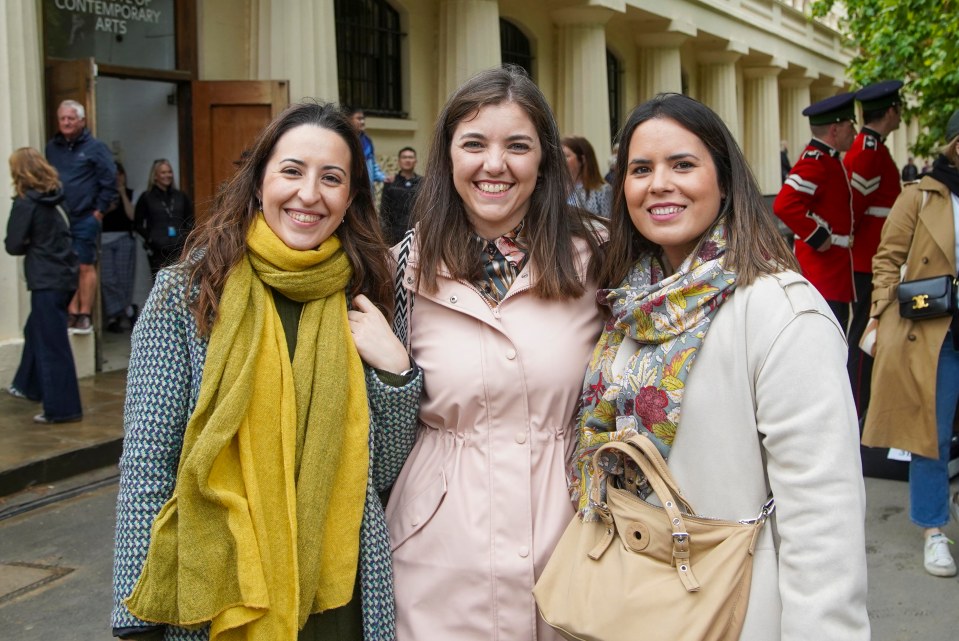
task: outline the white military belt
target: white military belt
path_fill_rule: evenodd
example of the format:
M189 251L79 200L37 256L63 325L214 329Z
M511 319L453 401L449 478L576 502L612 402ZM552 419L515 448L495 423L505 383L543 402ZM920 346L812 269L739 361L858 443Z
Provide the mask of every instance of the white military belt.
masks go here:
M852 237L848 235L831 234L832 245L847 248L851 247L853 243Z
M885 207L881 207L871 206L865 211L865 215L872 216L880 218L884 218L888 217L891 208Z

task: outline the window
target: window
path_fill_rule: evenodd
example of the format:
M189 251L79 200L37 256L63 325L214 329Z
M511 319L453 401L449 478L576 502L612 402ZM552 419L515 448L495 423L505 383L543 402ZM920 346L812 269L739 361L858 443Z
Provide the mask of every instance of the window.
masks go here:
M615 142L620 129L621 118L622 76L622 72L621 65L617 57L607 48L606 53L609 110L610 126L610 139Z
M500 30L501 59L503 64L511 63L524 68L531 79L535 79L533 75L532 65L533 59L530 41L517 26L506 20L501 18L499 22Z
M405 117L402 101L402 82L401 47L404 34L401 30L399 13L385 0L334 0L339 94L342 103L362 108L367 115L395 117Z

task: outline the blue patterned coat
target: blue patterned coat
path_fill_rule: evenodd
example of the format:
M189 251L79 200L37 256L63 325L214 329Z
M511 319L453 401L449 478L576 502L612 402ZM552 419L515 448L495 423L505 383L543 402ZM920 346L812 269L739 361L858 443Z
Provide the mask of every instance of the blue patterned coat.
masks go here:
M133 334L133 351L130 359L124 417L125 437L120 465L121 475L117 511L114 571L114 604L112 623L114 630L152 625L132 616L121 601L131 593L145 561L153 519L173 493L185 428L198 398L208 342L200 337L186 300L187 274L171 267L160 272ZM364 637L367 641L393 641L395 634L394 604L390 547L383 509L377 492L386 490L395 480L415 440L415 428L423 376L421 371L403 387L390 387L368 368L366 378L371 413L370 440L371 464L361 531L359 580L361 584ZM191 630L170 626L165 629L165 640L202 641L208 638L207 629Z

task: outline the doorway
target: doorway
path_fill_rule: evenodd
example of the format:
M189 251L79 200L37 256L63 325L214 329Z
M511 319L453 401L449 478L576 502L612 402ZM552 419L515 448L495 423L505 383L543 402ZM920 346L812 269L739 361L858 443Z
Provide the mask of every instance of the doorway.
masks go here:
M115 161L122 164L127 174L127 188L134 192L131 201L133 206L146 190L153 161L160 158L169 160L174 170L175 186L182 185L183 171L179 156L178 95L176 83L169 82L99 76L96 80L97 137L111 149ZM120 322L115 328L122 331L102 331L98 352L97 371L110 371L127 368L130 351L130 327ZM149 294L152 283L148 261L141 237L135 236L135 260L133 274L132 304L141 310ZM109 264L101 263L100 286L112 276L102 272ZM103 243L110 242L105 234Z

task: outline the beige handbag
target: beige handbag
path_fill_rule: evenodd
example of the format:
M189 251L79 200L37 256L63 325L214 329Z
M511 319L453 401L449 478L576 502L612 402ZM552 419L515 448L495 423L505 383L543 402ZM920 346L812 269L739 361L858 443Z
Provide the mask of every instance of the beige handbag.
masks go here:
M635 436L625 442L610 442L599 448L592 459L595 471L590 499L602 520L585 522L575 516L562 536L533 591L544 620L567 639L587 641L734 641L739 639L748 605L754 547L764 522L774 509L773 499L763 506L758 518L736 522L697 516L677 485L655 445L645 436ZM638 478L630 465L615 461L616 472L623 472L628 488L646 482L665 507L657 507L639 498L633 491L607 485L607 504L599 503L600 485L609 480L610 458L615 452L634 462L646 479Z

